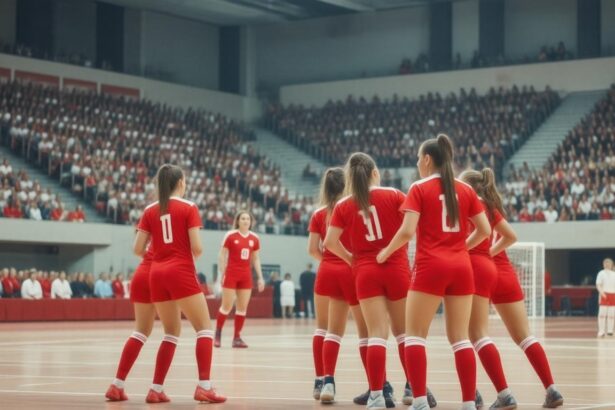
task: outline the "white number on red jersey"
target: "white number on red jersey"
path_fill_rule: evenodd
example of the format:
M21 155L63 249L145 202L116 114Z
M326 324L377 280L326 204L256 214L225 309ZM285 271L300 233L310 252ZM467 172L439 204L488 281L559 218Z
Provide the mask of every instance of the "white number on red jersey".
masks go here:
M366 234L366 240L371 242L377 240L379 240L383 238L382 232L378 215L376 208L373 205L369 207L369 216L363 211L359 212L362 217L368 231L368 234ZM374 234L374 228L376 232Z
M459 220L457 220L455 226L451 227L448 224L448 216L445 199L445 195L441 194L439 197L442 203L442 231L445 232L459 232L460 230Z
M165 244L169 244L173 242L173 235L171 221L171 216L170 214L166 214L160 217L160 218L162 225L163 240Z
M244 248L242 249L241 250L241 254L240 256L242 260L248 260L250 255L250 249L248 248Z

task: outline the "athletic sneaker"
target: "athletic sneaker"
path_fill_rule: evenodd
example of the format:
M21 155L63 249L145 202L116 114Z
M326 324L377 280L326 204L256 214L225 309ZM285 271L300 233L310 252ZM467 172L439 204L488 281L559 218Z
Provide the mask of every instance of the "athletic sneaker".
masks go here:
M430 408L434 408L437 406L437 402L435 397L432 393L428 387L427 390L427 400Z
M128 400L128 398L123 388L118 388L115 384L111 384L108 389L105 395L106 398L110 401L124 401Z
M370 392L366 408L372 410L383 410L387 408L385 398L383 394L381 393L374 395Z
M316 400L320 400L321 393L323 386L323 380L321 379L315 379L315 381L313 391L313 398Z
M324 378L322 390L320 394L320 399L322 404L333 404L335 401L335 382L333 376L328 376Z
M197 385L194 395L194 400L199 402L216 403L223 403L228 399L224 396L217 393L213 387L207 390Z
M406 382L406 384L404 388L404 393L402 398L402 402L405 406L409 406L412 404L413 400L413 394L412 389L408 382Z
M490 406L490 410L512 410L517 408L517 403L515 399L512 395L511 393L504 398L502 399L498 397L494 403Z
M556 390L548 390L547 393L543 407L546 408L556 408L563 405L564 401L564 399L562 395Z
M393 408L397 405L395 405L394 391L392 385L387 381L385 381L385 383L383 387L383 395L385 399L385 402L386 408Z
M615 333L607 333L607 335L612 337L614 334Z
M218 348L221 347L221 329L217 329L215 333L214 346L214 347Z
M234 348L246 348L249 346L239 337L233 339L232 346Z
M152 389L150 389L145 399L146 403L154 404L155 403L161 403L170 402L170 400L163 391L159 393Z
M477 409L484 407L484 402L482 397L479 391L477 390L476 389L475 400L475 405Z
M605 337L605 333L603 332L598 332L597 337Z
M353 399L354 404L359 405L366 405L368 401L370 393L370 392L369 388L367 391L362 394L361 394Z

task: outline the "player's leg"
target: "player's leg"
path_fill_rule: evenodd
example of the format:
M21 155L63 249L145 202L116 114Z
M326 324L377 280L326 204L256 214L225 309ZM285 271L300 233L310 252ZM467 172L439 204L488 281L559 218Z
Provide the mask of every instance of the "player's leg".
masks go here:
M316 375L313 392L313 396L315 400L320 400L320 396L324 380L323 355L323 346L325 337L327 332L328 324L329 297L317 294L315 294L316 328L312 341L312 347L314 366Z
M124 391L124 384L125 380L147 339L151 333L156 313L154 304L134 303L133 306L135 314L135 329L130 337L126 341L121 354L115 378L112 384L109 388L105 396L111 401L123 401L128 399Z
M216 322L215 343L214 342L215 347L221 347L221 334L226 320L233 307L236 298L237 290L233 288L222 287L222 295L221 304L219 310L217 314ZM225 278L225 282L228 282L227 278Z
M383 296L375 296L360 300L361 309L367 325L369 339L367 351L367 359L368 377L370 388L370 397L368 401L368 408L385 408L385 399L383 393L383 387L385 380L386 358L386 342L388 335L388 321L383 319L387 317L387 299Z
M404 405L408 405L412 404L412 394L408 376L407 367L405 361L405 312L406 298L395 300L396 301L387 300L387 307L389 314L391 331L396 340L398 353L406 381L404 388L404 393L402 397L402 401ZM385 383L385 396L388 396L390 401L393 401L393 388L387 383Z
M355 323L359 340L359 351L362 364L368 381L369 383L369 375L367 369L367 360L368 338L368 332L366 323L362 313L360 304L349 306ZM369 397L369 387L366 392L357 396L353 400L353 402L358 405L366 405Z
M485 297L474 295L472 305L472 310L469 331L470 339L478 356L485 370L493 384L498 395L496 402L490 408L499 409L511 409L516 408L516 402L509 389L504 373L499 352L497 348L489 336L488 328L489 320L489 299Z
M607 333L609 336L613 336L615 324L615 296L611 294L609 294L609 304L607 312Z
M335 396L335 383L334 378L337 361L342 338L345 332L349 309L349 305L343 300L330 298L329 302L328 323L327 333L323 345L323 367L325 376L321 396L321 402L326 403L333 403Z
M554 384L549 362L544 349L541 344L530 332L526 310L524 301L496 304L494 305L514 342L522 348L535 371L538 375L547 391L545 405L545 407L554 408L562 405L564 400Z
M197 336L196 346L195 350L199 376L199 382L194 395L194 399L200 402L221 403L226 401L226 397L217 394L211 383L210 376L214 332L211 329L211 322L207 304L204 296L201 292L178 300L177 302L180 308L196 332Z
M601 303L599 306L598 315L598 337L604 337L606 334L606 326L609 306L606 305Z
M234 335L232 347L237 348L248 348L247 344L242 340L240 335L244 325L246 319L246 315L249 302L251 297L252 289L237 289L236 294L236 307L234 323Z
M153 382L151 388L146 398L146 402L151 403L165 402L170 401L163 391L163 385L174 355L181 329L181 320L180 309L175 301L159 302L154 304L164 330L165 335L161 343L157 354Z

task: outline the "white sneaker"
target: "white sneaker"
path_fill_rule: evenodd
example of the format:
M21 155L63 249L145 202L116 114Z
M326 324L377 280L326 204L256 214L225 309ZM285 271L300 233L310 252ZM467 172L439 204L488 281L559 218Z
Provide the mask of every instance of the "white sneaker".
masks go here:
M605 333L603 332L598 332L597 337L605 337Z
M372 392L370 392L370 393L366 408L372 410L382 410L386 409L386 404L384 396L382 392L378 394L372 394Z
M335 399L335 385L332 383L325 383L321 391L320 398L322 404L330 404L334 403Z

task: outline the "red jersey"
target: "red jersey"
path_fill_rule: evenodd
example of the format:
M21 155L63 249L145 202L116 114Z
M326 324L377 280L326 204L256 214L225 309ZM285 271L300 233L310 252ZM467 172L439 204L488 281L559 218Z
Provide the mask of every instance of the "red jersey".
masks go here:
M13 282L10 277L6 277L2 279L2 283L3 291L5 295L12 295L13 293Z
M48 279L44 278L40 278L42 279L39 279L39 283L40 283L43 296L43 298L50 298L51 296L51 283Z
M124 298L124 289L122 281L121 281L117 279L112 282L112 288L114 295L115 298L122 299Z
M171 265L175 268L182 267L188 268L191 272L195 271L188 230L202 227L202 223L197 206L193 203L178 197L171 197L168 203L167 213L161 216L158 202L149 205L145 210L138 227L139 230L149 233L151 237L150 246L153 256L153 262Z
M483 206L474 190L468 185L455 179L455 189L458 199L459 218L455 226L450 226L447 214L444 195L439 174L435 174L431 176L415 182L410 188L407 196L401 207L403 211L415 212L420 214L417 230L417 239L415 265L428 264L432 260L446 261L455 258L460 254L467 254L466 241L466 234L468 230L469 219L483 212Z
M492 257L496 265L512 266L510 261L507 255L505 250ZM494 226L500 222L505 219L499 211L496 208L494 211L494 220L498 220L494 224ZM501 238L495 231L492 236L492 244L494 244Z
M225 275L236 276L247 275L251 277L251 258L254 252L260 250L260 241L257 235L250 231L244 237L239 230L231 230L224 236L222 247L228 249L228 260Z
M492 231L492 234L486 239L478 245L469 251L471 255L472 254L478 254L482 255L489 256L489 251L494 241L493 240L495 234L493 231L494 227L500 223L503 218L501 214L495 208L489 220ZM474 224L469 220L467 234L468 236L473 232L474 228ZM489 216L490 212L488 207L485 202L481 200L485 213Z
M368 262L376 263L375 259L378 254L392 239L403 222L403 214L398 210L405 199L402 192L394 188L378 187L370 187L369 210L369 216L362 211L350 195L338 201L331 218L330 225L346 230L350 236L350 246L356 263ZM402 247L389 257L390 261L401 261L408 264L408 256L407 247Z
M311 218L308 231L312 233L319 234L322 242L325 238L327 229L330 221L327 220L327 207L322 207L314 212ZM347 264L344 261L323 247L322 256L323 254L322 262L326 262L340 264ZM348 251L351 251L350 244L350 230L344 230L340 239L341 243Z

